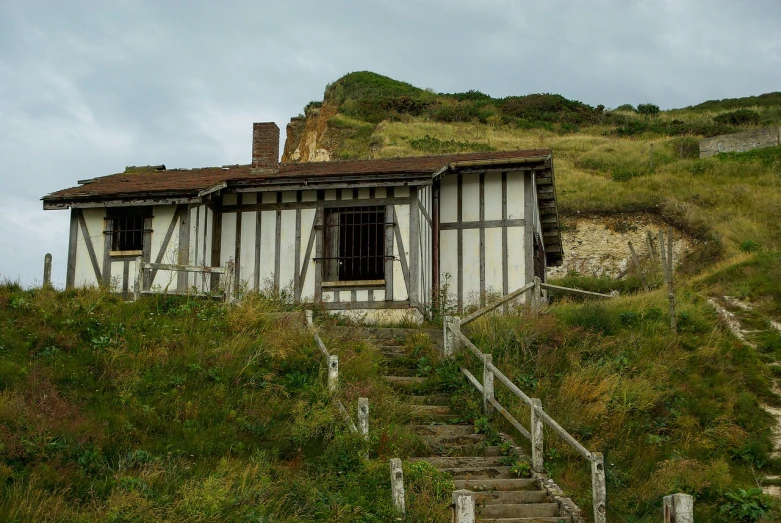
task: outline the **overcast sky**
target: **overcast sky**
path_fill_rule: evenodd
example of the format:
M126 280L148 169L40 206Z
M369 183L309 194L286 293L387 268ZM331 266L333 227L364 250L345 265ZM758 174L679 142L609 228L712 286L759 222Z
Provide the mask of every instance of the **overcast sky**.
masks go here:
M441 92L479 90L498 97L539 92L559 93L592 105L653 102L664 108L682 107L706 100L753 95L781 89L781 2L777 0L544 0L356 0L350 1L246 0L70 1L0 0L0 176L4 185L0 193L0 276L28 283L40 282L44 253L54 254L54 282L64 286L68 228L68 211L43 211L39 198L49 192L75 185L76 180L122 171L126 165L165 164L169 167L196 167L250 162L251 122L275 121L281 128L311 100L320 100L326 84L351 71L369 70Z

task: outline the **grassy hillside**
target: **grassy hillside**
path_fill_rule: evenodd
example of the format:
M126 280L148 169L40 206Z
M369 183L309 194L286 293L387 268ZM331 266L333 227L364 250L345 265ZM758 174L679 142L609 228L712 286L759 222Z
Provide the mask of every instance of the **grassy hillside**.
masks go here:
M253 296L236 308L205 301L160 297L127 304L101 290L59 292L0 284L0 520L10 522L277 521L281 522L324 521L386 522L392 519L387 459L410 454L420 443L398 425L404 409L376 378L379 356L373 346L349 341L328 344L340 355L344 403L352 406L358 394L372 396L372 461L359 459L368 444L348 431L325 390L320 353L308 331L263 313L285 309L280 303ZM420 465L407 471L412 520L437 520L440 512L447 510L446 479Z

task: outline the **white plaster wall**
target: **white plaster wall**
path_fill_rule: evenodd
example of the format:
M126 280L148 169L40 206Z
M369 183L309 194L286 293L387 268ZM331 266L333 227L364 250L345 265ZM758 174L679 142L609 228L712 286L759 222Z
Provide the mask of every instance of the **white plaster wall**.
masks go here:
M303 282L301 282L302 288L301 299L305 301L314 299L314 287L316 264L314 260L315 254L315 245L313 244L309 258L306 258L306 251L310 238L313 233L314 220L316 212L316 209L303 209L301 213L301 272L306 265L307 269Z
M485 220L501 220L502 216L502 200L501 173L497 172L485 173L484 184L485 203L484 212Z
M399 246L394 234L394 255L397 259L393 262L393 285L394 301L403 301L408 299L408 295L405 280L404 272L399 257L403 252L399 250ZM409 268L409 249L410 245L409 228L410 206L406 205L394 205L394 211L404 249L403 253ZM408 188L404 187L395 189L398 193L400 189L406 189L408 194Z
M250 290L254 285L254 277L256 268L255 251L255 247L257 212L243 212L241 220L241 245L240 252L241 270L240 277L243 286Z
M153 206L153 216L150 252L150 262L156 262L162 248L164 239L176 211L176 205ZM177 258L179 239L179 232L180 220L177 220L167 248L161 259L161 263L172 264L179 263ZM170 284L169 289L172 290L176 288L176 275L170 271L157 271L155 278L151 283L151 288L164 288Z
M100 281L96 276L91 259L88 252L86 240L80 225L77 230L76 262L74 283L76 287L85 286L99 285ZM83 216L87 231L87 236L91 242L97 262L99 271L102 271L104 248L104 224L105 209L83 209Z
M458 266L457 243L457 230L440 230L440 286L448 285L447 292L450 297L455 300L459 293L458 284Z
M257 268L259 271L259 284L261 289L267 288L269 285L273 285L275 266L276 240L276 211L262 211L261 216L260 259Z
M524 219L524 171L512 171L507 173L507 205L508 219Z
M485 229L485 254L486 258L485 277L486 292L497 292L501 294L503 289L502 260L502 227L496 227Z
M295 260L296 214L296 210L282 210L281 215L280 268L279 283L281 289L291 289L294 281L294 272L296 264ZM293 201L295 201L295 193L293 193ZM283 202L286 196L283 192Z
M508 227L507 232L508 242L507 240L508 260L508 292L512 292L525 284L525 262L524 227Z

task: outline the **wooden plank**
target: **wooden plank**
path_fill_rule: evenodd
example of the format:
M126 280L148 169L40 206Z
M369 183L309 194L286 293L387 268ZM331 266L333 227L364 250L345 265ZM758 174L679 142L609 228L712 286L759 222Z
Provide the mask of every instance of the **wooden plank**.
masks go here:
M408 300L410 296L410 279L409 268L405 251L403 240L400 229L399 224L395 222L394 227L395 237L399 254L399 258L401 265L404 278L405 286L407 290Z
M314 219L313 220L308 242L304 258L305 263L301 269L301 274L299 280L299 298L303 291L303 287L305 283L309 265L309 261L311 258L313 245L315 241L316 233L318 210L316 210Z
M236 213L235 226L234 270L234 296L238 296L241 282L241 273L242 263L241 256L242 218L243 212L239 209ZM242 195L237 195L237 198L242 198Z
M241 206L237 205L224 205L223 212L234 212L242 208L245 212L258 211L273 211L303 209L310 209L322 206L329 208L344 208L360 206L375 206L391 204L409 204L411 200L408 196L393 199L389 198L383 198L336 200L299 202L283 202L250 204Z
M102 280L105 282L111 282L111 263L112 239L114 219L108 217L104 217L104 230L103 234L104 242L102 272Z
M535 195L533 173L528 172L523 174L524 186L524 218L525 222L524 231L524 249L525 271L525 278L524 283L531 282L534 276L534 243L535 221Z
M440 230L453 230L476 229L507 227L518 227L527 225L525 219L509 219L507 220L468 221L444 223L440 224Z
M418 200L418 206L424 218L430 227L432 224L432 219L429 214L420 200Z
M323 261L322 263L324 242L323 235L324 213L324 209L321 204L316 210L315 219L315 226L312 233L315 235L315 284L315 302L319 304L322 300ZM323 202L324 198L324 191L318 189L317 198L318 202Z
M165 270L169 271L192 272L201 273L222 274L226 274L226 269L222 267L199 266L174 264L152 263L143 263L143 269L148 270Z
M370 301L343 302L324 302L320 305L326 310L344 310L367 309L414 309L405 301L384 302Z
M534 282L531 282L514 291L506 295L501 298L463 318L461 321L462 326L506 303L519 296L530 289L534 286Z
M394 213L394 205L386 205L385 216L385 250L384 254L385 258L385 279L386 283L385 292L385 301L389 302L393 301L393 271L394 257L393 252L394 238L394 224L395 220ZM387 190L387 196L392 199L394 192L394 188L390 186Z
M277 209L275 219L276 219L275 242L275 258L274 281L274 291L278 293L280 288L281 252L281 209ZM280 190L277 194L277 203L282 203L282 193Z
M94 272L98 284L107 283L103 280L101 272L92 243L83 213L79 213L78 219L82 235L83 236L88 253Z
M43 206L44 210L60 210L70 208L76 208L80 209L91 208L122 207L131 207L161 205L172 205L200 203L202 198L196 197L160 197L158 198L141 198L125 200L112 200L108 201L104 200L84 202L71 201L59 203L49 202L44 202Z
M486 299L485 294L486 290L485 286L486 270L485 234L485 228L479 228L479 286L480 306L485 306ZM485 222L485 174L481 172L479 175L479 221Z
M68 254L66 274L66 289L70 289L74 288L75 282L76 260L78 237L78 216L83 212L79 209L73 208L71 211L70 223L69 240Z
M165 252L166 252L175 228L180 216L183 206L178 206L173 216L166 233L159 251L154 262L158 264L162 263ZM157 269L153 269L149 278L149 285L145 285L144 288L150 288L157 274Z
M613 295L597 293L578 289L563 287L546 283L541 283L540 286L545 289L573 294L606 298L613 298Z
M463 312L464 301L463 282L463 231L460 226L462 222L463 200L462 174L458 172L457 177L457 223L459 227L457 230L457 285L458 289L457 300L457 310L459 314Z
M422 175L401 177L397 174L393 175L394 179L389 181L376 180L366 182L366 175L358 175L354 176L342 175L328 179L319 177L298 182L289 180L283 181L278 178L266 186L258 186L254 181L247 182L254 184L250 187L240 187L241 182L236 182L237 186L230 189L232 193L283 191L298 190L318 190L335 189L348 187L353 188L370 188L416 186L429 185L433 176L429 172Z
M179 230L178 259L178 263L182 265L189 265L190 222L190 205L184 207L184 211L180 215ZM181 272L177 276L177 291L184 292L188 286L188 274Z
M417 187L410 187L410 196L412 201L409 207L410 212L409 229L409 235L410 249L409 258L408 297L413 306L419 302L419 289L420 267L419 259L420 253L420 216L418 195L418 191Z
M214 213L212 236L212 250L210 264L213 267L217 267L221 265L221 245L222 223L222 204L221 199L214 200ZM210 287L210 291L214 292L219 288L219 278L216 274L211 277Z
M503 224L502 225L502 294L507 295L509 291L509 270L508 247L508 234L506 222L508 218L507 199L508 192L507 183L507 172L503 171L501 176L502 220Z
M144 225L142 249L142 260L147 262L151 261L152 236L153 230L153 220L152 209L150 209L144 219ZM151 283L149 280L149 273L144 273L141 283L142 288L151 288Z
M300 281L301 255L301 220L302 216L300 207L296 209L295 224L295 237L294 254L295 264L293 272L294 278L293 287L294 291L294 302L299 304L301 297ZM302 191L297 191L296 195L297 203L301 203L302 199Z

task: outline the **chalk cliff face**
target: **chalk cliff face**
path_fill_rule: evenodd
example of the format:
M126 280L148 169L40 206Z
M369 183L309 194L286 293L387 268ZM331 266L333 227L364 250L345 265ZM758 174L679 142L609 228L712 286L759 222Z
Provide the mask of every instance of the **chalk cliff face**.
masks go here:
M320 107L306 107L304 116L293 117L287 126L285 146L282 158L283 162L310 162L331 161L332 153L337 144L338 138L328 125L328 120L337 113L337 107L325 104Z

